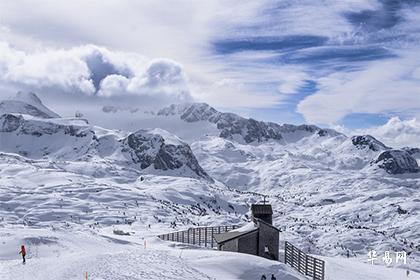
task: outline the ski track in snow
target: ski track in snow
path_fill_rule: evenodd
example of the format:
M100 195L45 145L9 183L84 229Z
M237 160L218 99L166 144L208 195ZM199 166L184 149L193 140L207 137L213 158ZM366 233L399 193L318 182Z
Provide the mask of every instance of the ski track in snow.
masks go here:
M14 261L12 266L6 262L1 264L9 268L4 271L1 279L68 279L70 280L83 279L85 272L88 272L89 279L104 280L120 280L143 279L167 279L169 274L171 279L212 279L188 265L180 259L171 257L167 252L146 250L142 252L138 250L126 251L121 253L87 256L81 256L77 254L58 259L59 264L50 264L55 261L52 259L29 259L25 266ZM58 265L63 270L56 270Z

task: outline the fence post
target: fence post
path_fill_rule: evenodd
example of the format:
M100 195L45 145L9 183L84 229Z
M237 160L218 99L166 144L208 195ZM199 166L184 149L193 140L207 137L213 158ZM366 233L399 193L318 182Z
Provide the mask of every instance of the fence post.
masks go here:
M191 231L193 231L193 244L196 244L195 235L196 228L195 230L195 228Z
M212 227L211 230L211 246L213 249L214 245L214 227Z
M313 268L314 266L313 273L313 279L317 279L315 278L316 276L316 260L317 259L313 258Z
M208 246L207 241L207 227L205 227L205 247L207 247Z
M302 270L300 266L300 261L302 258L302 254L299 249L298 254L298 270L301 274L302 272Z
M198 234L199 232L198 241L198 245L201 246L201 228L198 228Z

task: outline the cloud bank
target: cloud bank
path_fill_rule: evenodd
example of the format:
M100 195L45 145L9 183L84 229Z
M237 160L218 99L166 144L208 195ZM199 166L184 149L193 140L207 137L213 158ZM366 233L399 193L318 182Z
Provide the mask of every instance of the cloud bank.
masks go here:
M375 137L387 145L397 148L408 147L416 147L420 148L420 122L416 119L401 120L401 119L397 117L392 117L388 122L383 125L366 129L360 129L352 131L353 134L369 134Z
M401 120L420 119L419 68L418 55L420 43L420 2L413 0L390 1L386 0L319 1L307 0L230 0L196 1L191 0L149 1L109 0L106 4L98 0L85 1L77 0L64 3L48 0L37 2L25 0L0 1L0 36L6 44L0 44L0 89L11 85L18 89L63 92L73 95L88 96L91 104L109 105L121 100L119 107L124 108L133 103L177 103L192 99L210 104L224 110L244 112L249 116L272 121L298 123L306 122L329 126L343 125L350 129L382 125L391 117L398 116ZM171 59L149 59L163 57Z
M399 57L380 61L371 62L365 69L357 71L341 72L333 73L319 79L318 84L319 89L316 94L307 97L298 104L297 110L304 115L307 121L314 123L334 124L338 122L347 115L354 113L364 113L375 114L384 113L392 115L418 114L420 99L420 63L417 52L401 52Z
M102 47L88 45L67 49L45 49L41 51L29 52L15 49L6 43L0 41L0 80L4 86L8 84L15 87L39 91L57 91L58 93L77 94L102 97L129 96L139 97L144 96L157 102L174 103L192 101L186 76L181 65L171 60L165 59L148 59L135 53L114 52Z

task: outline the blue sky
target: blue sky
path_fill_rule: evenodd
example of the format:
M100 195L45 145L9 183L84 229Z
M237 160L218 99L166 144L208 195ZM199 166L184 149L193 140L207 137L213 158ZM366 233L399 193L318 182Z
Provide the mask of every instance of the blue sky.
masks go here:
M222 110L237 112L246 116L283 123L311 123L349 131L378 128L397 118L402 122L418 118L420 114L420 62L418 54L420 50L420 5L418 1L364 0L277 0L246 1L232 0L196 1L188 0L166 1L79 1L40 1L17 0L0 2L0 96L18 89L37 91L50 103L69 113L60 101L64 99L83 106L90 104L92 111L111 103L123 103L127 106L145 106L158 107L170 103L190 101L206 102Z
M418 1L384 1L352 1L355 5L348 1L285 1L273 1L266 4L265 8L261 9L259 15L260 20L233 27L237 35L222 38L212 42L214 53L222 56L226 59L235 54L247 53L248 57L252 54L259 55L265 52L268 56L253 61L255 67L277 67L279 72L286 66L296 66L299 72L305 73L292 93L287 94L279 103L262 111L254 112L258 116L275 121L288 120L294 122L310 121L320 124L329 124L342 125L348 128L364 128L385 124L391 116L408 117L403 110L396 110L391 103L385 108L363 108L363 104L350 104L335 116L325 118L313 116L316 112L305 115L306 110L316 111L316 102L309 109L307 105L298 107L309 95L319 99L327 99L329 96L318 97L317 93L322 93L325 89L325 82L321 82L331 77L339 84L360 73L368 74L370 67L375 69L378 62L389 62L386 67L393 68L393 64L403 64L404 56L410 56L400 51L418 51L418 31L414 24L418 22L412 12L418 10ZM282 82L281 77L270 81L249 81L251 87L266 91L284 93L276 87ZM318 114L323 114L324 110L335 110L334 106L346 107L335 102L328 106L323 105ZM372 95L364 87L353 89L362 91L353 98L363 99L363 95ZM336 97L340 95L340 86L331 87L325 90ZM237 59L235 65L239 71L247 62L245 57L242 61ZM352 98L352 93L343 94L343 101ZM326 18L322 19L312 14L318 11ZM418 77L413 79L414 85L419 83ZM398 92L402 100L405 96L404 92ZM418 69L417 64L407 71ZM378 84L378 92L374 93L378 95L382 85ZM420 91L412 88L418 95ZM292 20L293 13L298 15ZM300 17L307 17L302 21Z

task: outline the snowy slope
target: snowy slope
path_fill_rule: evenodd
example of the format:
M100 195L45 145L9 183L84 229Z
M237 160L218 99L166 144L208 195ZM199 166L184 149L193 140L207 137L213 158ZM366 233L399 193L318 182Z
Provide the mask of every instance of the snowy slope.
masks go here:
M245 194L251 192L267 195L279 215L275 220L275 224L284 230L284 238L294 242L307 251L330 256L347 255L364 260L369 249L375 249L381 252L392 250L404 250L411 254L411 268L420 269L420 174L415 158L417 149L394 150L369 135L363 135L350 137L337 133L329 132L325 135L315 128L311 131L301 126L281 125L281 139L271 139L249 144L241 139L214 134L192 141L191 146L201 165L212 177ZM182 112L189 112L174 106L167 108L159 113L186 119L185 124L204 119L210 123L221 114L210 109L202 110L203 116L198 115L201 110L192 110L194 118ZM196 107L203 108L203 104Z
M175 280L178 274L187 279L257 279L259 273L272 269L281 271L293 279L299 277L277 264L247 256L203 251L196 255L196 250L183 250L179 247L169 247L156 241L157 251L140 252L137 245L122 249L121 240L109 247L97 236L111 226L128 227L134 231L152 231L140 237L196 226L246 223L249 216L249 206L266 196L273 205L276 215L273 223L282 230L281 239L290 241L307 252L327 256L329 279L350 279L348 267L360 268L359 279L387 279L382 267L365 267L369 248L379 252L404 250L411 254L408 259L410 269L420 271L420 175L417 164L418 154L416 149L393 150L371 136L348 137L335 131L311 126L280 125L248 119L229 113L221 113L204 104L189 104L180 106L171 106L148 118L143 128L134 132L110 130L91 125L85 119L61 118L49 113L47 117L14 107L0 115L0 234L18 244L31 229L40 228L52 236L64 229L69 232L56 238L67 240L75 239L50 250L44 246L45 255L34 257L35 267L25 267L26 278L37 273L37 279L45 279L46 275L54 275L58 279L77 279L72 271L93 268L96 279L129 279L138 274L154 279L164 274ZM8 246L7 253L0 253L1 266L0 275L15 276L16 260ZM162 274L155 274L163 258L170 264ZM59 262L44 272L40 269L58 255ZM388 276L401 274L404 270L393 268ZM184 255L185 259L173 261L168 257ZM74 248L62 255L60 248ZM88 229L89 234L81 237L77 234ZM342 260L339 256L351 255L351 260ZM129 259L129 268L119 263ZM38 104L33 97L26 104ZM210 268L209 263L214 263L220 270ZM250 266L249 272L237 268ZM64 269L62 263L73 263ZM89 256L77 259L84 252Z
M168 174L187 177L202 178L212 181L211 177L202 169L188 145L166 131L159 129L143 129L133 133L123 134L103 129L89 125L87 120L67 118L39 118L29 115L13 112L0 115L0 151L8 153L18 154L27 158L50 161L88 161L93 163L102 162L143 170L147 174L151 173Z
M269 276L273 273L278 279L287 280L300 280L309 279L299 274L289 267L281 263L245 254L207 250L192 246L161 241L154 237L160 229L136 225L107 228L78 228L62 230L39 229L23 227L13 227L5 229L0 229L0 235L3 241L0 245L0 279L8 280L17 279L27 280L40 279L85 279L86 273L89 279L97 280L156 279L190 279L251 280L260 279L261 275ZM323 258L326 262L326 280L355 280L362 279L385 280L406 279L404 269L391 269L381 266L361 263L350 259L334 258ZM23 266L16 250L21 244L25 244L28 249L27 263ZM411 271L409 279L420 279L420 274ZM113 234L117 229L131 235L125 236Z
M0 279L6 280L19 279L25 280L42 279L84 279L88 272L88 279L101 280L110 279L114 280L139 279L189 279L194 280L227 279L231 280L240 279L257 279L264 273L274 273L279 279L292 280L305 279L283 264L249 255L215 251L183 246L173 246L154 237L152 232L143 227L126 227L131 236L123 237L114 234L108 229L75 230L70 232L61 230L52 231L43 229L16 228L6 230L0 230L0 235L4 241L0 246ZM24 242L29 247L27 264L23 267L14 249ZM143 246L146 239L146 248Z
M266 195L273 205L276 213L275 224L282 229L284 238L293 242L308 251L324 255L347 255L347 250L352 257L365 259L368 250L373 248L379 251L396 250L411 252L411 261L419 268L420 222L420 176L418 172L396 175L386 172L372 161L383 152L356 148L350 140L339 136L332 138L314 136L286 146L269 143L256 146L240 144L216 137L194 143L192 147L201 165L212 177L225 183L226 185L244 192L250 191Z

